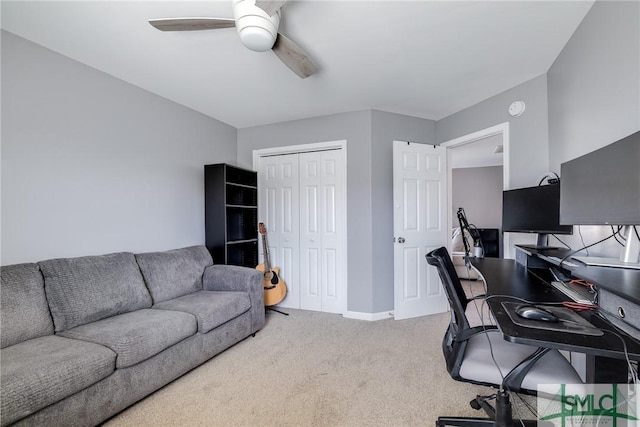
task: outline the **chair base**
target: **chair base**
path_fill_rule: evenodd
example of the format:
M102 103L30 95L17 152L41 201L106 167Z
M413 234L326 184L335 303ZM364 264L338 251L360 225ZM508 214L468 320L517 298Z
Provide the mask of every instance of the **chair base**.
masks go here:
M538 421L534 420L511 420L501 426L495 420L489 419L476 418L454 417L439 417L436 423L436 427L454 426L461 427L490 426L505 427L520 426L524 425L526 427L534 427L538 426Z
M469 403L475 410L483 409L490 418L445 417L439 417L436 423L436 427L454 426L461 427L488 426L504 427L525 426L537 427L541 424L536 420L514 420L512 414L512 406L507 391L501 390L496 395L488 396L478 396ZM487 401L496 397L496 406L494 409Z
M284 312L276 309L270 306L266 306L265 309L266 310L268 310L276 312L283 315L289 316L289 313Z

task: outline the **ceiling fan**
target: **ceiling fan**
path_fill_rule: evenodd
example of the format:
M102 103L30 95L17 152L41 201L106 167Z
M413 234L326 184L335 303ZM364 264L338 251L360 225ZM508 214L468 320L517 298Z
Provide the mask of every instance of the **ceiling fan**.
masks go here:
M292 40L277 32L280 20L280 8L287 0L233 0L233 11L234 19L222 18L194 17L149 19L149 23L156 28L163 31L184 31L207 30L235 27L244 46L253 51L263 52L272 49L284 64L300 77L304 79L317 72L317 67L308 55L296 44Z

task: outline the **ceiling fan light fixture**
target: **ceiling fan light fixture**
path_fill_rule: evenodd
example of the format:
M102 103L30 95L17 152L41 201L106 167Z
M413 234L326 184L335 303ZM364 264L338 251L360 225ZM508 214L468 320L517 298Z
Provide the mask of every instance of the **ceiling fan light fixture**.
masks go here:
M253 51L262 52L270 50L273 46L277 38L280 19L280 13L279 11L270 16L251 1L249 0L241 0L233 2L233 10L237 31L241 41L244 46Z
M162 31L183 31L210 30L236 27L241 43L250 50L261 52L272 50L282 63L302 79L306 78L316 73L318 68L311 58L295 43L289 38L278 32L280 20L280 7L288 0L261 0L257 6L255 0L232 0L234 19L226 18L198 17L168 18L158 18L147 21L155 28Z
M270 50L274 44L276 39L277 33L275 35L266 29L261 27L253 26L247 26L243 28L238 28L238 32L241 41L244 46L253 51L260 52L264 52Z

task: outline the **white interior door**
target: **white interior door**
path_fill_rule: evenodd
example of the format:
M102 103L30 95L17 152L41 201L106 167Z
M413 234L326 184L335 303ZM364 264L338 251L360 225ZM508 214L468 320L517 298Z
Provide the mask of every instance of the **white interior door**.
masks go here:
M300 308L335 313L343 313L341 293L342 263L343 256L342 247L343 225L340 217L344 207L342 154L340 150L303 153L299 153L300 196Z
M440 246L446 246L449 233L447 229L447 187L446 148L431 145L394 141L393 150L394 245L394 318L401 319L415 317L447 311L448 303L436 270L428 265L425 258L426 253Z

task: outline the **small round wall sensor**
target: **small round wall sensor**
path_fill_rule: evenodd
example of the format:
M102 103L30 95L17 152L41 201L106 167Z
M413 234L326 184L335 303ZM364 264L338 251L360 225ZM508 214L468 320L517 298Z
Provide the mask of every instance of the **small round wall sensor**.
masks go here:
M522 115L525 110L526 104L522 101L515 101L509 106L508 111L510 115L514 117L518 117Z

